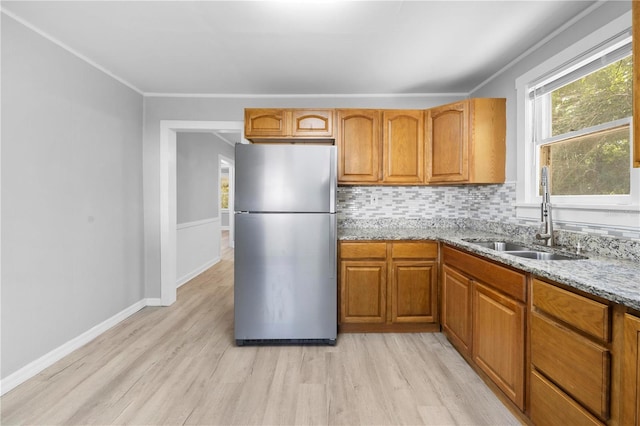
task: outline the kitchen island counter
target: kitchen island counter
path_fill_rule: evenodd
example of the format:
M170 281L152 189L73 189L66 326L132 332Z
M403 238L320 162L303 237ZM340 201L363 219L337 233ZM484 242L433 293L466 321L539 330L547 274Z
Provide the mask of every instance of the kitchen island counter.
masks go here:
M640 311L640 263L633 260L624 260L584 253L587 259L564 260L538 260L523 258L479 246L467 240L482 240L511 241L534 247L536 250L549 251L548 247L541 246L532 241L521 240L508 235L464 229L436 228L339 228L338 233L339 241L410 240L424 240L439 241L537 276L551 280ZM561 247L552 249L555 252L563 253Z

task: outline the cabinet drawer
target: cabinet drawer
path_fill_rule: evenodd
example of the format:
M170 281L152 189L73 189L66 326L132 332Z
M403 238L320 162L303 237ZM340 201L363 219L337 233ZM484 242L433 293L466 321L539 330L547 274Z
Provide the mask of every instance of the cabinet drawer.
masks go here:
M532 300L535 307L559 319L596 338L606 342L610 340L610 311L608 306L541 281L534 278L533 283Z
M503 267L491 262L472 255L457 250L450 247L445 247L443 251L443 262L447 264L455 267L459 270L468 274L498 290L503 292L522 302L526 301L526 276L522 273Z
M340 244L340 255L341 259L367 259L376 258L385 259L386 257L387 246L385 242L374 243L368 242L344 242Z
M400 243L392 243L392 258L437 258L438 247L437 243L433 242L404 242Z
M596 344L590 340L533 311L531 327L531 363L568 394L603 419L607 419L609 415L610 373L610 354L607 349Z
M563 392L534 370L531 374L531 381L530 385L531 389L530 403L531 407L531 420L536 426L575 425L595 426L603 424Z

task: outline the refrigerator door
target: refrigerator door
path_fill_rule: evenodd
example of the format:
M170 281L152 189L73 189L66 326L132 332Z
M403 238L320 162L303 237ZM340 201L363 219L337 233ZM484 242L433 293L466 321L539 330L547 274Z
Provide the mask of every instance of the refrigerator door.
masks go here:
M235 284L234 288L235 308L235 339L238 344L259 343L265 340L295 342L319 341L334 344L337 332L336 228L336 214L279 214L236 214L235 267Z
M308 145L243 145L237 144L235 150L235 211L254 212L335 212L336 172L336 146Z

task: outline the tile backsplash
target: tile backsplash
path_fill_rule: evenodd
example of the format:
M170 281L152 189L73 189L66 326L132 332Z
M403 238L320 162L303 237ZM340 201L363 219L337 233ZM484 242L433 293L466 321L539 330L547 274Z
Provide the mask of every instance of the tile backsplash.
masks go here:
M449 186L344 186L338 187L338 219L376 219L385 218L424 219L476 219L516 223L515 207L515 184L503 184L505 185Z
M539 223L516 218L515 208L516 198L516 185L512 182L503 184L487 185L437 186L340 186L337 193L338 203L337 208L338 218L343 226L355 226L378 227L388 226L421 227L453 227L483 230L504 234L534 237ZM558 244L571 247L579 244L585 248L603 246L619 246L632 253L632 257L636 257L640 251L640 231L555 222L555 227Z

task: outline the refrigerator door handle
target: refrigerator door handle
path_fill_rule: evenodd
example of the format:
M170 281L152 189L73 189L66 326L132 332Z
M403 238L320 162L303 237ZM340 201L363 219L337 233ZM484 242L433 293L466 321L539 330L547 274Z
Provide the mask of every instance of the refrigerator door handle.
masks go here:
M330 191L329 208L329 212L334 213L336 212L336 203L337 181L337 172L336 149L332 149L330 152L330 166L329 164L330 172Z
M337 279L337 219L336 214L330 214L331 227L331 231L329 237L330 256L331 256L333 266L332 271L330 278L333 279Z

